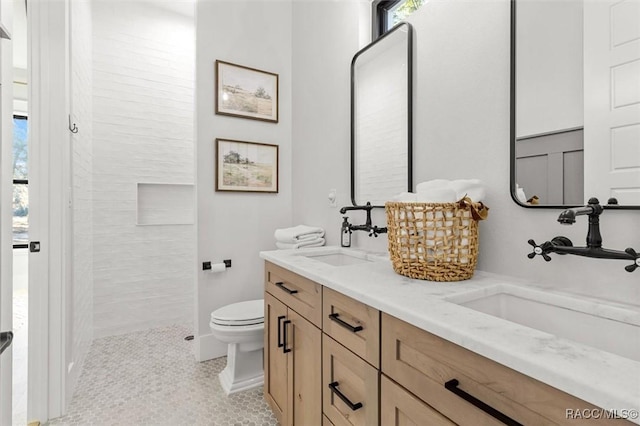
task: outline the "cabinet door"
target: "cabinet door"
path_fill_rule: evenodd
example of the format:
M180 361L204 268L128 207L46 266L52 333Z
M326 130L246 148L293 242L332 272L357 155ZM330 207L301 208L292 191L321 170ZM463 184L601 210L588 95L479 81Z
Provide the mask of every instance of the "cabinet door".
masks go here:
M287 425L288 389L288 374L287 355L283 349L283 329L287 314L287 307L281 302L269 294L265 292L265 322L264 345L264 396L274 412L280 424Z
M383 375L381 381L381 425L410 426L420 426L424 425L437 426L456 426L454 423L437 411Z
M289 323L285 324L285 347L288 351L288 387L290 391L289 400L288 422L283 424L301 426L322 424L321 353L321 330L289 308L288 313Z
M323 397L323 409L325 414L332 423L337 426L374 426L378 424L378 370L373 367L325 334L323 338L323 381L322 385Z

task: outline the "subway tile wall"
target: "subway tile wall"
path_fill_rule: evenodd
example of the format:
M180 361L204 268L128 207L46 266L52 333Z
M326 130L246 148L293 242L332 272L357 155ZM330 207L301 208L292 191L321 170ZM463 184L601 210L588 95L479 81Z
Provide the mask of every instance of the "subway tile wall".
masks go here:
M71 47L72 51L71 62L71 110L72 120L81 130L71 136L72 158L72 166L73 266L73 282L70 295L71 350L66 353L68 366L67 397L71 397L93 338L93 262L92 183L93 156L92 129L92 36L91 7L89 2L74 2L71 8Z
M96 338L155 327L192 321L194 308L195 230L193 225L172 225L136 226L137 183L167 183L194 184L194 80L195 52L193 4L177 2L93 2L93 198L94 334Z

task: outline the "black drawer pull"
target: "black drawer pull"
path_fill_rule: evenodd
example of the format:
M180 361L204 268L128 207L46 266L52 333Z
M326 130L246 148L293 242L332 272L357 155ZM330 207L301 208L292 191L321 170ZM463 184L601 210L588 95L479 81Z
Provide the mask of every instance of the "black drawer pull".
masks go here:
M352 411L355 411L363 407L363 405L361 402L353 403L343 394L341 392L338 388L339 384L336 380L328 385L332 392L336 394Z
M287 347L287 324L291 324L291 320L285 320L283 323L283 333L284 337L283 342L282 348L283 346L283 353L287 353L292 351L292 349L288 348Z
M487 404L471 395L458 387L459 383L458 379L452 379L444 384L445 388L493 417L505 424L509 426L523 426L523 425Z
M281 340L281 326L282 328L281 321L287 316L278 316L277 321L278 325L277 338L277 344L279 348L284 346L284 344Z
M294 294L298 293L298 290L293 290L286 287L285 287L283 282L276 282L275 285L289 294Z
M356 333L363 330L363 327L359 325L358 326L354 326L340 319L338 313L334 313L329 315L330 320L334 321L335 322L354 333Z

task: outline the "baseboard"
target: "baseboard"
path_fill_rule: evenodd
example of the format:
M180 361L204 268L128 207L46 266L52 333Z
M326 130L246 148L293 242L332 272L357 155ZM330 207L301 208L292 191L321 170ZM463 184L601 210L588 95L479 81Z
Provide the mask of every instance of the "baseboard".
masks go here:
M212 359L218 358L227 354L227 344L219 341L211 334L205 334L207 335L195 336L195 349L194 353L195 357L198 362L206 361Z

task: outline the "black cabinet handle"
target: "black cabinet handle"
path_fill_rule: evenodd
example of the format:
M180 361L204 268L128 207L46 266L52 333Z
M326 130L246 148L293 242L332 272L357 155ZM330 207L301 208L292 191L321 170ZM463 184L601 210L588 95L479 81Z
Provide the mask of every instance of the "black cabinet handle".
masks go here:
M282 328L281 321L287 316L278 316L277 321L278 325L277 338L277 342L278 348L282 347L285 345L284 344L281 340L281 326Z
M339 384L336 380L328 385L332 392L333 393L337 395L352 411L355 411L363 407L363 405L361 402L353 403L338 389Z
M7 331L5 332L1 332L0 335L0 354L1 354L11 345L13 338L13 332L11 331Z
M283 282L276 282L275 285L289 294L294 294L298 293L298 290L293 290L286 287L285 287Z
M284 337L283 342L283 353L287 353L292 351L292 349L288 348L287 347L287 325L291 323L291 320L285 320L283 323L283 333Z
M505 424L509 426L523 426L523 425L487 404L471 395L458 387L459 383L458 379L452 379L444 384L445 388L493 417Z
M330 320L334 321L335 322L354 333L356 333L363 330L363 327L359 325L358 326L354 326L340 319L338 313L334 313L329 315Z

